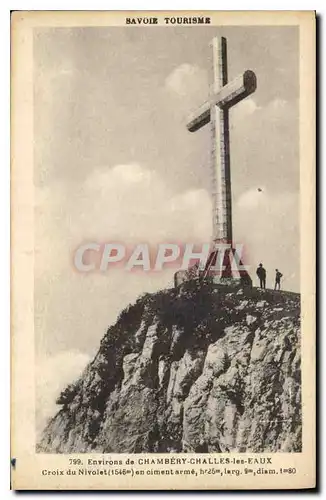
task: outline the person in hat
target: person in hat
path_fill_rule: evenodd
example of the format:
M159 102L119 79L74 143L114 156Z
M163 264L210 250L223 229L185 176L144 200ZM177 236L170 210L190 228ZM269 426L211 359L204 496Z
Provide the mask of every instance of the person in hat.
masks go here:
M262 264L263 263L260 263L256 271L256 273L260 281L260 288L266 289L266 271Z

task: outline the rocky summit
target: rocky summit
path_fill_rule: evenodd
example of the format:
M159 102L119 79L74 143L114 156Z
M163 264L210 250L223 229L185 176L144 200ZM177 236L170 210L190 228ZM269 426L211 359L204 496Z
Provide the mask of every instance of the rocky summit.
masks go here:
M166 290L153 294L145 294L121 313L115 325L111 326L103 338L97 354L78 379L63 390L57 400L58 412L48 423L37 446L38 451L56 453L87 452L119 453L166 452L301 452L302 413L301 415L300 295L288 292L277 292L252 288L238 289L227 286L189 282L180 289Z

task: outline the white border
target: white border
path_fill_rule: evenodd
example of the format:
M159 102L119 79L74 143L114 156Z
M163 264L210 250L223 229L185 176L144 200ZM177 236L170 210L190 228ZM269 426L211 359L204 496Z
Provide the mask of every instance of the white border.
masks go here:
M10 360L9 355L9 329L10 325L9 296L9 290L10 274L9 270L10 238L9 222L10 212L10 182L9 178L10 148L10 135L9 120L10 112L9 85L10 79L9 58L10 36L10 10L184 10L219 10L216 1L187 2L178 0L168 0L154 5L153 1L144 1L136 3L131 1L120 2L116 1L109 2L101 0L84 1L60 0L46 2L38 0L16 1L2 0L0 8L0 24L1 90L0 94L1 104L1 151L2 167L0 171L0 204L1 238L0 252L2 267L0 286L0 314L2 339L1 346L2 359L0 365L2 371L1 376L2 385L1 398L2 404L0 429L2 433L0 440L1 446L0 484L2 495L5 499L10 494L9 489L9 403L10 397L8 380ZM313 2L305 1L287 2L279 0L263 2L253 1L245 2L231 0L227 2L227 10L316 10L322 17L325 12L325 2L320 0ZM321 63L325 61L325 42L321 39L322 45L319 49L322 55ZM326 193L325 184L325 176L319 175L322 182L321 192ZM322 92L323 72L324 64L320 69L320 93ZM325 205L322 201L320 217L325 221ZM322 271L321 284L326 281L325 270L318 266L318 270ZM320 144L325 142L324 131L320 130ZM325 476L326 468L324 460L320 476ZM226 495L218 493L219 497L229 498L237 495ZM324 118L325 104L323 104L320 119ZM322 157L320 156L320 171L322 172ZM320 244L325 244L325 232ZM324 443L320 443L320 448L325 450ZM130 495L118 494L119 498ZM324 310L324 305L323 301L320 309ZM286 493L277 495L283 497ZM111 497L117 495L110 493ZM273 495L264 494L268 497ZM198 493L196 497L202 496ZM81 494L76 495L81 498Z

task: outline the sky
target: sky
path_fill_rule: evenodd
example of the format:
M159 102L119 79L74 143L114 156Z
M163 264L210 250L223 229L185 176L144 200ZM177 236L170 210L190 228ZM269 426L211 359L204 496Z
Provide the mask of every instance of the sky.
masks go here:
M299 160L298 111L299 87L298 31L296 27L136 27L36 29L34 35L34 172L35 194L35 313L36 349L40 374L40 419L53 410L53 399L59 387L71 381L94 354L107 328L126 305L145 292L153 292L173 284L173 269L158 273L129 273L118 270L88 274L75 272L71 256L78 245L86 241L140 243L211 241L210 160L210 126L190 134L186 127L188 115L208 97L211 72L211 50L208 43L215 36L227 37L229 81L249 68L257 75L257 91L230 111L230 139L234 240L244 244L254 282L256 265L262 261L267 271L267 286L272 286L275 267L285 275L283 285L286 290L300 291L299 260ZM53 382L53 374L59 371L60 379Z

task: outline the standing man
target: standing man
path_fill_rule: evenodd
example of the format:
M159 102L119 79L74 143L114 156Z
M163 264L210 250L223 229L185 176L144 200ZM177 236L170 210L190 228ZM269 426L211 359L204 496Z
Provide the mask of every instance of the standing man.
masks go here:
M260 263L258 269L257 267L256 273L260 281L260 288L266 289L266 271L262 264L263 263Z
M278 289L279 291L280 289L280 285L281 277L283 276L281 272L280 273L278 269L275 269L276 273L275 280L275 285L274 290Z

